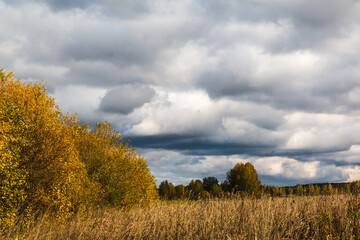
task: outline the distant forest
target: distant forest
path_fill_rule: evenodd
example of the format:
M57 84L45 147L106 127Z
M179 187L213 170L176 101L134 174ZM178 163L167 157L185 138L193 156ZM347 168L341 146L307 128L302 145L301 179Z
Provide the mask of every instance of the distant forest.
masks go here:
M159 191L160 198L164 200L179 200L188 199L193 200L213 198L229 198L235 195L238 196L247 196L251 195L256 197L260 197L265 195L282 197L285 196L295 195L300 196L329 195L339 193L351 193L356 194L360 193L360 181L356 181L349 183L322 183L290 186L283 187L271 186L265 184L261 184L254 166L250 163L237 163L227 174L227 180L223 182L219 182L217 178L212 176L206 177L201 180L191 180L189 184L185 186L181 184L176 186L166 180L161 182L158 189Z

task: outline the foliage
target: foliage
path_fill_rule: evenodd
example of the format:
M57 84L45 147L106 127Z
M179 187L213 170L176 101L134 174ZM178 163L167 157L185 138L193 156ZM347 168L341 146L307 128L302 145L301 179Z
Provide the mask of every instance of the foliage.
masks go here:
M189 197L192 199L197 199L201 198L201 194L203 191L204 190L203 187L201 180L191 180L191 181L187 187L189 191Z
M147 204L158 197L154 178L150 173L145 159L137 155L134 148L130 148L128 144L124 144L119 133L112 129L111 125L107 122L99 122L94 130L90 131L89 126L83 126L80 136L78 146L80 154L80 159L85 163L87 174L91 180L94 186L96 186L98 199L96 201L109 206L115 206L130 207L136 204Z
M134 149L121 142L120 135L107 123L99 123L96 129L92 131L86 126L80 126L76 117L69 113L64 114L52 98L47 95L45 85L40 83L23 82L14 78L12 74L0 69L0 215L0 227L5 227L14 224L19 217L28 218L34 213L42 213L46 211L51 215L61 219L66 218L76 211L88 209L97 204L106 204L114 206L131 206L138 203L146 203L155 199L157 195L154 178L150 174L144 159L136 154Z
M161 182L160 186L159 187L159 194L161 198L161 199L166 200L172 200L177 198L177 192L173 184L168 182L166 179L165 181ZM179 188L179 199L180 197L181 191Z
M208 191L209 192L210 192L213 185L217 185L218 183L218 179L215 177L210 176L208 177L203 178L203 186L204 190Z
M261 185L261 183L259 179L256 171L253 165L250 163L242 164L244 163L237 163L227 174L227 178L230 182L231 186L236 192L239 191L245 192L249 194L256 193L259 189Z
M213 184L211 187L210 193L215 197L221 197L223 192L222 187L221 189L220 185L216 184Z
M0 209L0 215L6 215L2 218L3 224L11 224L15 216L19 214L25 215L32 211L49 211L59 216L65 216L77 207L81 198L87 198L84 188L87 179L84 166L79 159L74 137L77 127L76 118L68 114L63 114L52 98L47 95L45 86L39 83L25 83L15 79L11 73L0 71L0 92L1 96L0 105L0 128L1 138L0 142L1 160L1 194L3 200Z
M359 194L360 192L360 181L355 181L353 182L352 182L350 187L351 191L351 193L355 194Z
M297 184L295 187L294 192L296 195L301 196L304 194L304 189L302 185L301 184Z
M177 199L183 199L185 198L187 193L184 186L180 184L181 185L177 185L175 188L176 194Z

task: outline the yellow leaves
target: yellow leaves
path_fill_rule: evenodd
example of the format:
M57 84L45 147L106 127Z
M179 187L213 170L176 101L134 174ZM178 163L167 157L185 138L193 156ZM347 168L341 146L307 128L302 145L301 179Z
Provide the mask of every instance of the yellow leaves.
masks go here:
M69 114L63 115L52 98L47 95L44 85L37 83L24 83L19 80L13 79L12 74L8 74L0 70L0 137L1 164L0 175L2 185L0 189L0 195L9 200L4 207L0 208L0 215L17 212L19 208L23 208L30 205L38 211L45 211L49 209L55 212L70 212L73 206L74 199L81 195L82 178L86 178L85 168L79 159L74 136L75 129L73 126L77 121L76 117ZM7 180L11 177L11 182L18 184L12 187Z
M107 202L107 205L128 207L140 203L147 204L157 198L157 194L154 177L152 177L144 159L137 155L134 150L121 140L121 135L112 129L111 125L107 122L99 122L94 130L89 132L88 127L84 127L81 135L79 147L80 151L80 155L86 166L89 176L92 181L98 182L103 190L103 201Z
M121 134L114 130L108 122L100 122L92 132L88 126L79 126L77 116L70 113L62 113L59 106L55 104L54 99L47 95L45 85L38 83L22 82L14 78L12 74L0 70L0 217L0 227L12 223L19 212L25 213L50 211L52 215L59 217L68 217L75 210L91 208L94 204L101 204L113 206L132 206L139 203L146 204L157 198L155 180L151 175L144 159L136 154L135 150L130 148L128 144L123 142Z

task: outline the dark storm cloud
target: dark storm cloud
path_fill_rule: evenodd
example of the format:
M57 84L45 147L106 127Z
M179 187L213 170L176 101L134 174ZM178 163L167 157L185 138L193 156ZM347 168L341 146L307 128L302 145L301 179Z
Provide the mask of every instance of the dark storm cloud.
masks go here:
M349 150L350 146L338 147L333 147L326 149L320 149L316 148L312 149L278 149L278 142L269 142L266 144L258 142L252 143L249 142L239 143L238 140L217 142L206 137L197 135L163 134L160 135L144 136L137 135L131 136L125 136L125 138L131 141L134 146L141 148L159 148L168 150L179 151L187 155L195 155L199 156L212 155L237 155L241 154L251 156L255 156L270 157L274 156L291 157L296 157L298 160L306 162L310 158L317 155L326 162L336 164L338 166L345 166L350 164L345 161L337 161L320 157L323 154L328 154L345 151Z
M155 94L154 90L148 87L139 85L122 85L115 89L110 90L101 100L99 110L105 112L111 113L128 114L132 112L136 108L140 107L151 100Z
M272 146L270 143L267 145L255 144L237 143L236 141L232 142L218 142L212 141L208 138L203 136L195 135L164 134L163 135L145 136L128 136L129 140L131 141L134 146L142 148L159 148L168 150L172 150L181 151L188 155L229 155L236 154L259 155L271 155L275 148L275 145Z

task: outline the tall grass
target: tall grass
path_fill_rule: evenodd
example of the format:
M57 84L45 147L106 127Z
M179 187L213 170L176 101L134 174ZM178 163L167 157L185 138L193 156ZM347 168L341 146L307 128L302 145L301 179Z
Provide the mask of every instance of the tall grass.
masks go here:
M33 225L25 229L15 227L2 231L2 238L7 239L136 239L360 239L360 202L356 196L348 195L332 195L328 196L296 196L280 198L263 197L259 199L253 198L224 199L193 202L189 201L179 202L160 202L147 208L137 208L130 210L98 210L83 216L76 216L63 223L56 223L45 217L36 221Z

